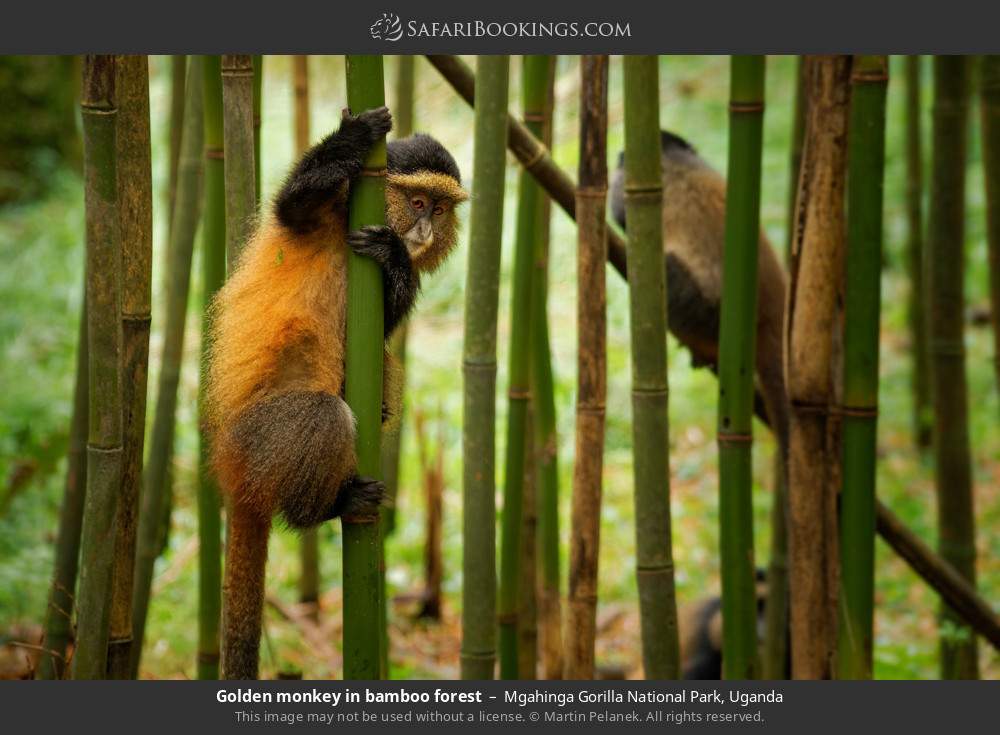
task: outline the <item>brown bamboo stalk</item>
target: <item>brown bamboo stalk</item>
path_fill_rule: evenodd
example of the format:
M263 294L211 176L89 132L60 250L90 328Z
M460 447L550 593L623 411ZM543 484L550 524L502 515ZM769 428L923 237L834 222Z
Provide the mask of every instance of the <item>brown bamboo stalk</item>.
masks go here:
M118 203L122 257L123 403L123 473L117 513L117 530L107 668L108 678L130 679L132 635L132 596L139 489L141 483L145 426L151 302L152 222L152 192L148 62L147 56L119 56L117 66L117 81L119 108L117 121Z
M594 673L599 539L604 443L606 383L606 298L605 265L607 256L605 214L607 190L607 94L608 56L582 56L581 65L581 94L579 182L576 193L576 211L578 224L577 307L578 335L578 380L569 573L569 593L567 609L565 677L571 679L591 679Z
M415 430L418 449L418 456L425 494L424 591L418 617L441 620L443 569L442 540L443 518L443 485L444 481L443 458L443 421L439 409L438 416L438 442L428 442L425 412L418 410L414 413ZM429 448L429 444L434 444L433 454Z
M844 205L847 151L847 129L851 60L849 56L807 57L804 62L807 106L807 123L796 212L796 235L792 249L786 325L786 371L791 409L789 460L789 552L790 556L792 675L799 680L831 678L836 644L836 605L838 562L836 501L839 483L839 422L831 409L837 404L836 362L839 358L836 337L841 331L842 276L846 231Z

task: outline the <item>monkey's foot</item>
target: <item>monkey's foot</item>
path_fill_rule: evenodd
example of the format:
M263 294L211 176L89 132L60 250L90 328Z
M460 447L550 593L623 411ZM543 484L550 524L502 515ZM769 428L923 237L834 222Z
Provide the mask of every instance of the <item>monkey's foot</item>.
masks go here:
M335 500L331 517L354 518L361 518L377 516L386 492L385 485L381 481L367 477L354 476L346 481L340 488Z

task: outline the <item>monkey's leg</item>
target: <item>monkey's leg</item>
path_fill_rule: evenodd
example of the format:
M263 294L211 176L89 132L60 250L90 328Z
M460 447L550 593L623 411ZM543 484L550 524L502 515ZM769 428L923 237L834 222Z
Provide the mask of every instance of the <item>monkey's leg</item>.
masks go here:
M275 200L275 211L281 224L297 234L306 234L319 226L325 207L328 211L338 195L346 197L346 184L360 173L367 154L376 141L382 139L392 126L391 115L385 106L356 115L344 117L337 132L330 134L303 156L284 183Z
M233 438L244 458L245 487L242 501L263 511L280 512L289 525L296 528L308 528L339 515L369 513L378 507L384 489L380 482L356 476L355 437L355 419L347 405L339 396L317 391L288 391L271 397L247 410L234 427Z
M263 517L256 509L234 501L229 506L224 582L223 635L222 669L224 679L256 679L258 675L258 664L265 585L265 571L270 523L270 517Z

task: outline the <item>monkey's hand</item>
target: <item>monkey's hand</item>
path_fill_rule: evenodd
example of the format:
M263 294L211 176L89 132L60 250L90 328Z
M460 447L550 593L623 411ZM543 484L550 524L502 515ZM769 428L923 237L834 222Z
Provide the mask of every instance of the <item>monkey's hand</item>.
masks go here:
M367 152L377 142L383 138L392 128L392 116L386 105L378 108L367 110L357 115L346 115L343 119L337 135L346 138L350 138Z
M357 116L347 115L336 132L329 135L307 152L297 164L278 193L275 202L275 211L280 222L295 233L305 234L320 226L324 214L333 206L344 206L348 183L361 173L365 159L374 144L385 136L392 126L391 115L386 106L366 111Z
M384 297L384 333L387 338L399 323L411 310L419 290L419 278L410 258L407 248L397 233L387 225L367 226L348 234L347 243L356 254L372 258L380 265L383 275Z

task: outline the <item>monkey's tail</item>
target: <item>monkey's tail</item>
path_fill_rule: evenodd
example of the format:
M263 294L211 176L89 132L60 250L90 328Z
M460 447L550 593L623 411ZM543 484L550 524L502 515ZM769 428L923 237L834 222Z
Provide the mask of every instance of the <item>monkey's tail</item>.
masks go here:
M270 518L263 517L254 509L238 502L230 502L229 511L224 580L223 643L222 666L224 679L256 679L258 675L258 664L265 585L265 570L268 540L271 522Z

